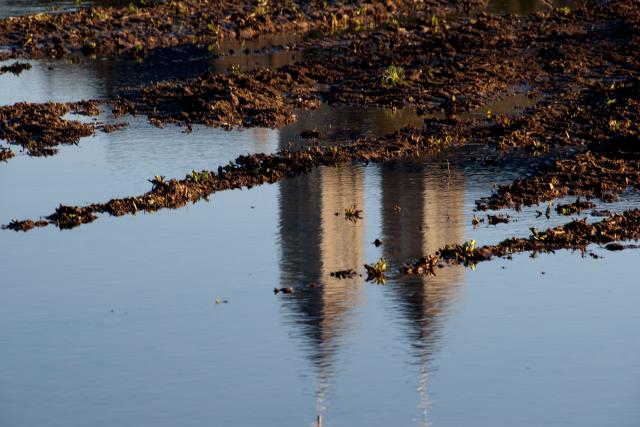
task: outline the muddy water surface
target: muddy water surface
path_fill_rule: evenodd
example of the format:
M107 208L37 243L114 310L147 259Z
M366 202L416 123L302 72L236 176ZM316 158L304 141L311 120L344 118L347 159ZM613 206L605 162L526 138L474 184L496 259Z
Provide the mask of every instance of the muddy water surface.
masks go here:
M504 183L529 172L540 159L501 155L471 145L463 151L384 165L319 169L310 174L259 188L214 194L209 201L178 210L101 220L68 232L49 227L28 233L0 232L0 426L176 426L310 426L320 413L326 426L538 426L542 425L633 426L640 417L640 340L638 336L640 293L637 278L638 251L610 252L594 247L601 260L565 251L532 259L526 255L480 264L476 270L454 267L439 269L436 277L402 277L395 273L402 263L448 243L476 239L479 244L494 243L512 235L528 235L530 226L539 225L534 208L511 214L512 223L472 228L473 201L490 193L493 183ZM298 135L305 129L318 129L326 143L337 143L358 135L383 135L401 126L420 123L414 111L320 107L317 111L299 112L299 121L283 129L222 130L198 128L188 134L178 127L152 128L143 117L125 117L131 126L123 131L87 138L50 158L30 158L21 154L0 167L0 219L37 217L61 203L78 204L145 192L153 175L180 177L194 169L214 168L245 152L270 152L303 142ZM141 81L194 73L212 63L160 68L121 60L72 64L39 62L19 77L0 75L0 103L110 97L121 88ZM374 262L382 256L389 263L389 280L384 287L363 282L365 278L333 279L328 273ZM638 206L638 195L626 194L618 204L597 206L617 210ZM345 221L343 209L353 206L363 210L363 220ZM526 101L517 97L497 105L505 111ZM273 288L292 287L293 294L273 294ZM549 226L568 220L553 213ZM99 120L114 121L107 112Z

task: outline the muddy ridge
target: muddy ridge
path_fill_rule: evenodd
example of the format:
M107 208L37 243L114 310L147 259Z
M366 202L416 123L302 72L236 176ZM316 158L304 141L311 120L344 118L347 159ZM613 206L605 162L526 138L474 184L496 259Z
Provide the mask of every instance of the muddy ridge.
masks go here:
M429 132L406 129L381 139L360 139L346 146L311 147L301 151L292 151L284 150L274 154L256 154L239 156L234 162L230 162L216 171L193 171L181 180L174 179L168 180L161 176L157 176L150 180L153 189L141 196L113 199L105 203L92 204L87 206L59 206L54 213L46 217L47 221L21 221L15 220L2 227L6 229L26 231L32 228L52 224L63 229L73 228L85 223L93 222L101 212L116 216L141 212L152 212L166 208L175 209L208 197L212 193L230 189L251 188L257 185L276 182L286 178L300 175L308 172L313 168L322 166L333 167L357 163L382 162L403 157L441 150L456 141L450 135L440 134L440 129L434 125Z
M8 72L9 72L15 75L19 75L24 71L32 69L32 65L28 63L14 62L16 63L14 63L10 65L5 65L0 67L0 75L4 74Z
M606 202L617 200L617 195L631 188L640 190L640 160L619 158L589 152L567 159L556 160L551 167L545 168L535 176L523 179L516 179L513 183L499 186L493 195L476 201L476 210L496 210L506 208L518 209L523 206L531 206L568 195L579 196L586 198L597 198ZM580 206L584 209L594 207L584 200ZM634 144L640 144L640 140L636 138ZM558 209L564 210L559 204ZM572 212L578 211L576 207ZM563 205L567 209L571 208Z
M548 13L519 18L482 14L449 22L436 16L417 17L402 24L396 21L369 30L308 41L305 45L314 52L308 58L275 70L258 70L242 73L232 70L225 77L208 73L193 80L164 82L123 93L119 110L149 114L153 112L152 123L159 125L165 122L196 123L208 125L281 126L293 121L291 108L314 108L319 101L335 104L397 107L412 106L428 116L458 118L520 88L541 102L535 113L519 119L498 116L486 110L487 122L477 132L477 138L497 142L503 148L528 147L533 151L546 152L548 143L576 139L575 133L581 133L580 105L585 102L583 91L604 91L608 85L626 76L637 75L640 42L637 31L640 14L629 0L622 0L603 6L574 10L558 9ZM618 109L619 105L605 103L606 107ZM327 38L336 41L326 47Z
M475 241L470 241L463 244L448 245L440 249L436 254L421 257L403 266L401 270L404 274L435 274L435 268L441 263L471 265L496 258L510 257L515 254L524 252L539 253L552 252L562 249L573 249L586 252L587 247L591 244L607 245L606 249L615 250L626 248L614 242L640 240L640 210L635 209L625 211L595 223L588 223L586 219L574 220L566 224L542 231L532 228L532 234L527 238L509 238L496 245L487 245L475 249ZM635 248L633 244L628 248Z
M0 106L0 139L4 139L10 144L20 145L30 156L43 156L54 155L57 151L56 146L63 144L77 144L81 137L93 135L95 129L94 125L84 123L74 120L66 120L61 117L71 112L95 115L97 106L92 103L69 104L57 103L34 104L30 103L18 103L10 106Z
M139 58L143 57L148 50L183 45L210 45L229 38L249 39L262 35L277 33L305 33L311 31L330 32L368 28L382 21L398 18L402 15L414 16L455 10L454 3L434 0L417 3L409 0L364 3L311 1L307 2L282 0L274 1L257 1L199 0L158 1L138 0L123 8L108 8L96 7L65 13L42 13L34 15L7 18L0 20L0 45L9 46L10 52L5 56L34 58L51 57L59 58L72 54L82 53L89 56L108 56L124 54ZM464 2L469 5L475 2Z
M292 110L295 106L310 108L315 107L317 103L312 95L315 82L298 75L295 79L289 73L261 68L248 73L240 73L233 70L226 74L210 73L187 82L178 81L158 83L125 93L122 99L113 102L113 112L117 117L123 114L144 114L148 116L151 123L157 126L162 126L167 123L173 123L189 126L194 123L219 127L281 127L296 120Z

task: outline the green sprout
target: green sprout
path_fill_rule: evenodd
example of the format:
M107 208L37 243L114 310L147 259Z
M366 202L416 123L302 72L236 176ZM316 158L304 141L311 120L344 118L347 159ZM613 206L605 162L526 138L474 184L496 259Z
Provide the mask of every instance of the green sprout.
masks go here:
M372 265L365 264L365 268L367 271L367 276L366 280L371 281L375 283L383 285L386 283L386 279L385 272L387 268L386 262L384 258L380 258L377 262Z
M392 87L400 85L404 83L405 79L405 72L403 68L394 65L390 65L382 74L382 85L385 87Z

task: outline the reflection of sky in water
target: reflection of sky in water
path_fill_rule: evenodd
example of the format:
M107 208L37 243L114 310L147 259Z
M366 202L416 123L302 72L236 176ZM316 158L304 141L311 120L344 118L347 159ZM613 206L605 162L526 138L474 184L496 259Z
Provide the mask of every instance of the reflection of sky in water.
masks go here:
M393 279L384 287L362 283L362 279L339 281L327 277L331 269L357 267L383 256L394 264L450 240L477 238L481 243L493 237L470 230L468 213L477 194L464 189L479 176L462 176L456 168L449 184L434 158L434 165L325 169L278 184L216 194L210 201L183 209L100 221L67 233L48 228L27 234L3 233L1 306L2 333L0 410L10 425L78 425L82 424L223 425L308 425L322 409L326 425L421 425L425 416L435 425L545 425L560 420L588 425L624 425L637 417L640 342L634 339L640 295L631 263L637 252L607 253L602 261L564 252L531 260L526 255L479 265L476 272L446 267L434 278ZM354 225L333 212L353 202L364 208L365 219ZM295 286L295 294L273 296L274 286ZM322 289L300 289L309 282L324 284ZM406 209L398 213L387 204L396 202ZM379 249L370 243L377 237L385 242ZM216 298L229 299L229 304L214 304Z

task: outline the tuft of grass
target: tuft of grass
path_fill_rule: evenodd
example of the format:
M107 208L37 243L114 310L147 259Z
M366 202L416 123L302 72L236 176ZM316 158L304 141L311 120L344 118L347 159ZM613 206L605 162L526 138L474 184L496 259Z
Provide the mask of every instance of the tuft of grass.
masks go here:
M405 70L401 67L391 65L385 69L382 75L381 81L383 86L388 87L393 87L398 86L404 84L405 80Z
M365 264L365 268L367 272L367 280L375 283L384 285L386 282L386 278L385 273L387 269L387 265L384 258L380 258L377 262L372 265Z
M344 211L344 216L346 220L356 223L358 219L362 219L362 215L363 211L356 208L355 204L354 206L350 208L346 208Z

